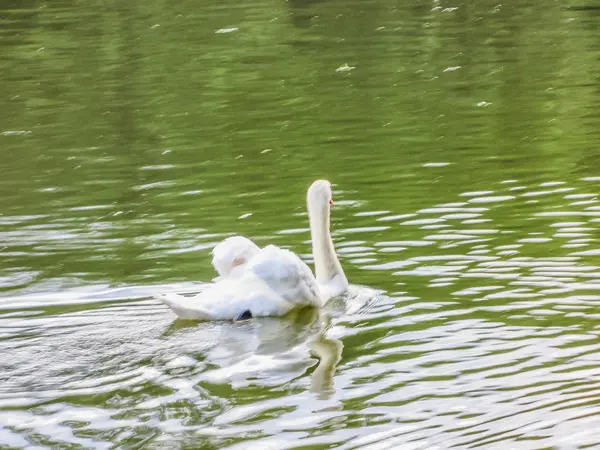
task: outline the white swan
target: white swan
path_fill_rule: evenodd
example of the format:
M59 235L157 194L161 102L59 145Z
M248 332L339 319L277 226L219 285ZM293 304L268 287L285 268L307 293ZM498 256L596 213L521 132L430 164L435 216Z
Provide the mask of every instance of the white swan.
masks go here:
M333 202L330 182L318 179L308 190L307 200L316 277L299 257L290 251L271 245L260 250L252 241L240 236L226 239L213 250L213 265L221 277L198 295L189 297L173 294L158 294L157 298L171 308L179 318L198 320L236 320L254 317L283 315L298 306L322 306L330 298L344 293L348 287L348 282L337 257L330 235L330 206Z

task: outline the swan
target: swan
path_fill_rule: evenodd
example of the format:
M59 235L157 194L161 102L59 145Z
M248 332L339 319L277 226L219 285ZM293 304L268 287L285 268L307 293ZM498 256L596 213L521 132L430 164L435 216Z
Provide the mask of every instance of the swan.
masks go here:
M335 251L330 232L330 209L333 204L331 186L327 180L317 180L310 187L307 194L307 200L315 273L293 252L270 244L261 249L249 239L239 236L227 238L213 249L213 265L220 276L200 293L190 298L173 293L157 294L157 298L165 304L180 318L195 320L241 320L253 317L284 315L296 307L307 306L322 307L330 298L343 294L348 288L348 282Z

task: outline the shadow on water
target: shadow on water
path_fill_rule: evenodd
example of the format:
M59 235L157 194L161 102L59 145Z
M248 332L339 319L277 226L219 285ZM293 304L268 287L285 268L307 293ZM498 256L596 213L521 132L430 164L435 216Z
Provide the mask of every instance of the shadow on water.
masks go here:
M312 20L317 14L310 8L314 5L325 3L326 0L288 0L287 3L290 9L291 22L298 28L310 28L312 25Z

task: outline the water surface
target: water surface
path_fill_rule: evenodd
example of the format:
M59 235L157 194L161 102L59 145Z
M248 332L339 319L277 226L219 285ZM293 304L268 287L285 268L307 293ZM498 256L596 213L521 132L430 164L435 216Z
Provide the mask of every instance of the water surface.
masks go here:
M495 2L311 0L218 2L56 2L0 1L0 344L0 444L2 448L211 448L252 449L582 448L600 446L599 236L600 52L598 37L599 10L590 2ZM192 290L213 277L209 250L228 234L241 233L262 244L287 246L311 263L304 195L312 180L325 177L334 182L333 230L338 253L351 282L383 292L374 304L348 309L338 300L321 312L307 310L285 317L231 324L181 322L150 296L158 289Z

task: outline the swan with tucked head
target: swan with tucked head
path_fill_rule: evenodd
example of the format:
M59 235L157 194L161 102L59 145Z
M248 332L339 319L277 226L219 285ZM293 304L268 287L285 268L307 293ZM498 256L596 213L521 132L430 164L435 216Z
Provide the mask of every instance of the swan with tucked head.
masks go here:
M213 265L220 276L202 292L190 298L175 294L158 294L157 298L171 308L180 318L200 320L233 320L261 316L283 315L298 306L323 306L330 298L343 294L348 288L348 282L336 254L330 234L330 208L333 203L331 185L326 179L313 182L307 193L307 199L315 272L315 276L299 257L290 251L271 245L261 249L248 239L240 236L229 237L213 249Z

